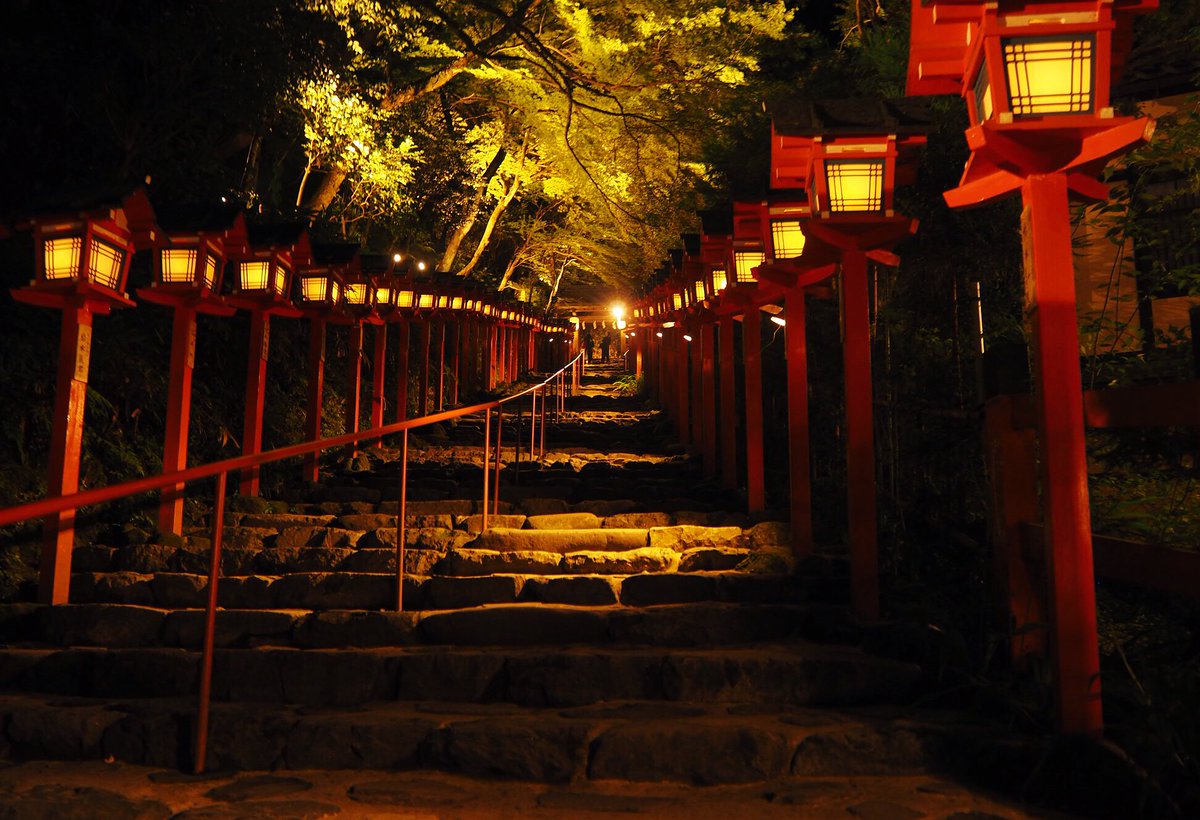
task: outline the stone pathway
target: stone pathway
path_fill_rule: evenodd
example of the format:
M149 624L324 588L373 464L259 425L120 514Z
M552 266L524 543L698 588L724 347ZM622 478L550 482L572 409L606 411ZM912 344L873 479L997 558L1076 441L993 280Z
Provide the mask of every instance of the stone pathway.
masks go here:
M277 500L235 499L227 519L207 768L224 774L187 777L195 711L208 541L204 530L158 543L134 533L76 549L71 606L8 605L0 610L0 759L15 761L0 771L0 817L578 817L624 814L675 817L1001 818L1046 816L997 795L1023 793L1043 766L1047 743L960 715L912 708L925 682L909 625L858 622L848 613L846 559L822 552L797 563L788 552L786 523L749 518L735 495L711 483L668 436L664 419L617 392L613 367L588 376L536 462L505 453L499 514L481 534L482 428L470 420L411 436L404 613L394 610L400 463L395 449L371 448L316 487L296 487ZM506 448L521 434L514 414L506 418Z

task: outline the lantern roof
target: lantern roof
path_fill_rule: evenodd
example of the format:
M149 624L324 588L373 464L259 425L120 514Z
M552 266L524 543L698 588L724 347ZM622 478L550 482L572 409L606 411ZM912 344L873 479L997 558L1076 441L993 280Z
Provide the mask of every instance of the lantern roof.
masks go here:
M923 134L931 127L932 119L927 101L906 98L889 99L873 98L811 99L794 99L777 101L768 107L775 133L790 136L828 136L883 133L896 135Z
M689 256L695 256L699 254L701 247L701 235L698 233L683 233L681 235L683 242L683 249L685 254Z
M129 231L133 245L138 249L151 247L157 235L156 215L143 185L123 185L71 193L54 202L45 201L36 205L18 227L33 227L66 220L84 220L109 224Z
M315 265L344 268L354 273L360 273L364 270L359 245L350 243L312 243L311 263Z
M906 90L907 95L960 94L975 39L987 14L997 15L1002 21L1010 15L1025 23L1032 20L1063 21L1080 20L1085 16L1101 27L1113 29L1111 67L1114 77L1118 76L1132 44L1131 15L1153 11L1159 0L912 0L910 48Z

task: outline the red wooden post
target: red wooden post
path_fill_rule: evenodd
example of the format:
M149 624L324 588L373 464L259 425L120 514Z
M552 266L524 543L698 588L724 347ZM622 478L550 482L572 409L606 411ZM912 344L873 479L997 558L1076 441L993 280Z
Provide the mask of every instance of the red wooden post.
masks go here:
M494 324L489 324L487 328L486 352L486 389L491 390L495 388L496 384L496 367L498 336L497 329Z
M188 437L192 383L196 341L197 311L194 305L180 304L173 310L173 325L169 369L169 390L165 420L165 439L163 465L164 473L185 469L187 465ZM181 534L183 525L184 484L177 484L162 491L158 515L158 530L163 533Z
M445 369L446 325L445 321L438 321L437 326L436 340L437 356L437 394L435 407L438 413L444 409L445 385Z
M429 320L422 320L419 325L419 371L420 393L418 407L419 416L429 415L429 390L430 376L429 371L430 361L431 329Z
M674 330L675 379L677 427L681 444L690 445L693 441L691 425L690 390L689 372L690 368L690 343L684 338L685 332L682 326L677 326Z
M67 495L77 491L91 342L93 317L91 307L86 304L63 308L47 490L47 497ZM63 604L68 603L75 514L73 510L45 517L42 555L39 570L39 601L48 604Z
M635 353L635 376L639 379L643 377L645 372L644 365L644 357L646 352L647 342L647 331L643 329L637 332L634 343Z
M397 324L398 335L397 368L397 405L395 417L397 422L408 419L408 397L411 327L409 320L402 319Z
M1022 184L1022 226L1026 258L1026 276L1033 278L1030 311L1034 332L1037 403L1040 429L1047 560L1051 582L1050 600L1060 726L1063 731L1098 734L1103 730L1085 440L1075 294L1066 174L1029 175Z
M765 489L763 443L762 379L761 368L761 317L758 308L753 308L744 315L742 323L745 396L744 409L746 444L747 486L748 512L753 514L765 511Z
M700 374L701 387L699 408L701 421L704 475L711 479L716 477L718 471L717 450L716 389L715 385L714 354L716 324L704 321L699 327L700 338L699 343L701 363Z
M720 383L719 414L721 470L721 484L728 488L735 488L737 484L737 422L734 343L734 320L731 315L721 319L719 325L719 379Z
M374 330L374 345L372 369L371 428L380 428L384 424L385 396L385 379L387 340L387 328L385 324L378 324Z
M325 348L327 325L326 319L322 317L315 317L310 320L309 348L308 355L308 380L307 407L305 431L306 438L310 441L321 439L325 356ZM319 481L319 452L304 456L303 476L307 481Z
M347 397L347 410L346 433L358 432L361 408L361 365L364 331L362 322L354 322L349 328L349 339ZM357 451L357 447L352 448Z
M692 329L692 341L688 343L690 390L689 402L690 406L690 424L692 441L702 455L705 451L706 443L704 439L702 377L703 364L702 341L703 329L701 323L697 321Z
M877 559L876 484L873 427L873 391L872 387L867 259L861 251L846 250L842 257L843 324L844 329L843 358L844 362L849 544L853 609L861 618L879 617L879 585Z
M1001 604L1000 621L1012 630L1010 652L1014 668L1027 669L1032 659L1046 657L1048 630L1034 626L1050 623L1043 594L1045 579L1025 558L1023 524L1040 520L1035 429L1017 429L1014 423L1014 400L1012 396L1002 395L988 400L985 406L984 427L984 452L989 484L989 528Z
M457 405L459 400L460 378L461 338L461 319L456 319L449 327L450 370L453 375L450 393L450 401L451 405Z
M793 553L798 557L808 555L813 548L808 392L805 291L800 287L789 291L785 298L786 320L787 400L788 416L790 520Z
M266 372L269 348L270 314L265 310L253 308L250 312L250 336L245 397L242 455L254 455L262 452L263 414L265 395ZM241 470L239 484L239 493L248 496L258 496L260 487L260 472L258 466Z

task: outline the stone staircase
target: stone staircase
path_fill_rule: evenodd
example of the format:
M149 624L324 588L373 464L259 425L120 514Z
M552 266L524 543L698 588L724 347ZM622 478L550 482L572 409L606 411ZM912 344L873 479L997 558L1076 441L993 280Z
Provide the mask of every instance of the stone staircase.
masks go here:
M467 422L414 436L409 467L404 612L395 612L399 453L371 448L319 486L295 489L280 500L235 499L228 515L219 596L208 769L425 769L553 783L621 781L719 785L808 778L952 773L1011 788L1037 764L1037 744L957 715L907 708L924 684L920 666L897 655L893 624L855 622L847 610L847 565L839 554L817 554L796 564L788 552L786 524L745 516L735 495L704 481L688 456L667 444L661 419L617 397L584 395L569 400L570 412L548 435L548 451L540 461L511 461L515 427L507 430L499 512L481 534L481 427ZM0 624L0 757L7 759L106 759L162 767L189 767L204 615L208 537L199 531L171 543L80 546L75 552L71 606L6 605Z

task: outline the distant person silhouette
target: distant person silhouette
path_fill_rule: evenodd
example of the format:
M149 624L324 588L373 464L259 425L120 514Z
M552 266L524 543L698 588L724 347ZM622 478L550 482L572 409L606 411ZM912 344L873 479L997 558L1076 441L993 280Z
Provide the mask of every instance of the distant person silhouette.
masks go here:
M581 341L582 349L585 356L585 362L589 362L594 359L593 350L594 341L590 329L586 329L582 332Z
M609 360L609 354L612 341L610 335L606 332L601 338L600 343L601 357L601 361L607 363Z

